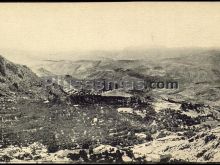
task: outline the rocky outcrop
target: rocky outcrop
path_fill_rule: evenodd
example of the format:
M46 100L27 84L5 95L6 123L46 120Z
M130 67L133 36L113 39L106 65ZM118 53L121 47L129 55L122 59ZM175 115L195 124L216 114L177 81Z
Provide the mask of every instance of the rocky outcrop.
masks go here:
M0 55L0 72L2 76L6 76L6 67L4 58Z
M27 97L33 99L45 99L54 94L51 94L50 90L45 87L43 83L44 81L39 77L30 69L27 66L23 65L16 64L9 61L2 56L0 56L0 96L11 96L12 94L17 96L18 97ZM58 95L62 95L64 93L63 92L58 85L51 84L51 88L52 88L57 91Z
M5 59L4 57L0 56L0 91L11 92L26 92L37 86L39 87L41 82L39 78L27 67L22 65L15 64Z
M84 162L91 163L103 163L107 162L112 163L116 162L121 163L148 163L183 162L220 162L220 154L219 150L220 140L220 131L219 127L218 127L209 131L205 131L202 133L198 133L190 139L187 139L182 136L175 134L169 135L165 137L154 139L153 141L135 145L127 148L120 149L116 147L109 145L100 145L94 148L84 149L76 149L68 150L70 149L60 150L53 153L48 152L47 147L39 143L34 143L27 147L18 147L10 146L6 148L0 150L0 161L9 162L42 162L53 162L80 163Z

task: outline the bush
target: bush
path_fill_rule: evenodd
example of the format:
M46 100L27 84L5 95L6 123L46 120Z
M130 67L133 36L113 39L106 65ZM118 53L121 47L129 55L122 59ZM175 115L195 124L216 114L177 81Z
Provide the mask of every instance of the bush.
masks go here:
M130 150L126 150L126 155L131 158L135 158L134 157L133 151L129 149Z
M153 138L150 133L147 133L146 136L145 140L150 141L154 140L153 139Z
M211 141L217 138L216 135L212 134L207 136L206 136L204 140L205 140L205 144L206 144Z
M78 154L73 153L69 153L67 156L67 158L72 159L70 160L76 161L80 159L80 155Z
M49 154L50 153L54 153L58 151L59 150L59 146L55 144L49 144L47 148Z
M92 144L92 141L90 140L85 140L82 144L82 149L89 149Z
M184 136L187 136L185 137L190 138L196 135L196 134L193 130L189 130L185 132L184 131Z
M81 158L85 161L88 161L88 157L86 151L84 150L80 150L79 154Z
M124 153L121 153L118 149L116 152L116 156L115 159L116 157L116 162L119 163L123 162L122 158L123 154Z
M4 155L0 157L0 162L9 162L13 159L12 158L6 155Z

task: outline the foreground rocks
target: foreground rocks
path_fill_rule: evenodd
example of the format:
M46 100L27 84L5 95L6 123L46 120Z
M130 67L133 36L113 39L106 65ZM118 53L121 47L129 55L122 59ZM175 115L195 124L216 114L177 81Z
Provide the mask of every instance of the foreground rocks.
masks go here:
M34 143L27 147L23 147L9 146L6 148L0 149L0 162L32 162L36 163L43 162L59 162L74 163L91 162L103 163L107 162L114 163L136 163L140 162L144 163L151 162L220 162L220 153L219 149L220 141L220 127L217 128L199 133L189 139L182 136L175 134L156 139L152 141L128 147L120 148L102 144L94 148L84 149L77 148L70 150L60 150L56 152L52 153L48 153L47 147L39 143Z

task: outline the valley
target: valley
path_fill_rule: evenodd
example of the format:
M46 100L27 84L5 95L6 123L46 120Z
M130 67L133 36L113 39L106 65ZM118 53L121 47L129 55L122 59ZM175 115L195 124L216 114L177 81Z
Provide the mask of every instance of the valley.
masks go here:
M168 51L154 60L146 55L143 60L133 59L126 60L121 57L104 59L82 60L48 60L34 66L25 66L12 63L2 56L0 60L0 120L1 124L0 141L0 162L25 162L40 163L44 162L91 163L121 163L178 162L216 162L220 161L219 147L220 143L220 133L219 124L220 116L219 74L220 70L218 65L220 50L209 50L173 51ZM69 90L64 86L53 83L45 88L44 83L46 77L61 75L64 80L89 79L87 80L110 79L121 81L136 81L140 80L153 81L167 80L176 81L180 84L178 89L146 89L139 91L117 89L104 91L79 91L75 89Z

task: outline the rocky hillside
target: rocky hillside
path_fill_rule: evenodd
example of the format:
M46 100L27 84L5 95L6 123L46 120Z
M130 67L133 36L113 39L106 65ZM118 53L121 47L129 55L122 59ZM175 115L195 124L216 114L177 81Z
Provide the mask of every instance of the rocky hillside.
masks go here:
M0 96L7 97L16 97L16 99L22 98L31 99L35 99L40 100L38 99L44 100L51 96L52 98L54 94L62 96L64 94L58 85L54 84L47 88L45 87L44 80L36 75L33 71L26 66L13 63L9 61L2 56L0 56Z
M27 66L15 64L7 60L2 56L0 56L0 95L7 95L19 93L19 94L23 93L24 95L25 93L27 94L33 91L37 91L40 89L41 85L41 81L39 77L30 70Z

